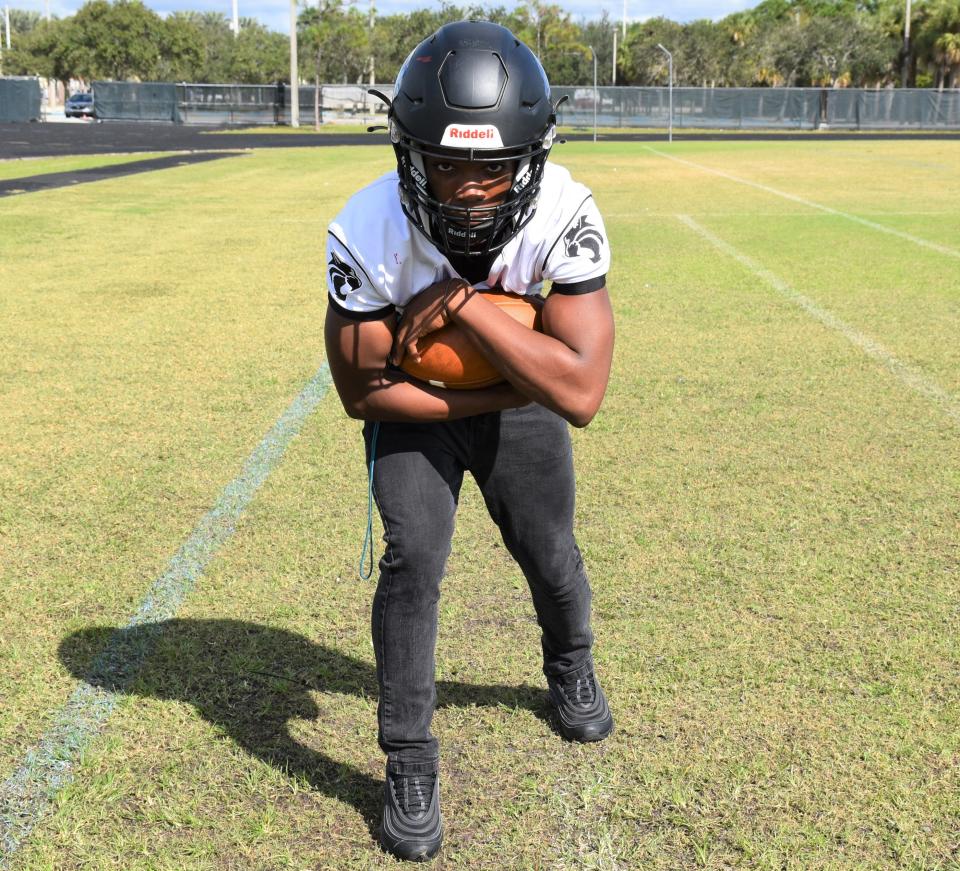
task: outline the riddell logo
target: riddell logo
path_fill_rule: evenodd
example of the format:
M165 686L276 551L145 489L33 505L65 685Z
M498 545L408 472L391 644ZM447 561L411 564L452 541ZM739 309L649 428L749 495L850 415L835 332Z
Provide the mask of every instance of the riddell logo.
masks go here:
M453 127L448 128L448 134L451 139L493 139L495 131L493 129L473 128L464 128L464 129Z
M502 148L503 144L498 129L493 125L462 125L452 124L447 126L441 142L443 146L479 148Z

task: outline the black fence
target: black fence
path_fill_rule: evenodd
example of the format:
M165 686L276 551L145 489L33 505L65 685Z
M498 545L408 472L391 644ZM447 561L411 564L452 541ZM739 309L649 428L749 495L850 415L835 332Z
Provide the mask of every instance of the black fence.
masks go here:
M38 78L28 77L0 77L0 122L20 122L37 121L41 119L41 91Z
M178 106L179 101L176 84L167 83L100 82L93 82L94 106L97 117L101 119L182 122Z
M839 90L826 92L830 98L827 104L827 122L834 127L849 127L858 129L901 128L934 129L960 129L960 90L945 91L921 90L902 91L890 90L863 90L855 93Z
M257 125L289 124L291 119L292 91L289 85L244 85L222 84L105 82L95 81L92 85L96 115L100 120L147 120L199 125ZM367 86L321 85L318 89L313 86L299 86L299 116L303 124L313 123L315 116L322 123L334 120L371 120L379 112L385 112L385 104L367 93ZM392 94L392 85L379 86Z
M284 122L283 108L289 101L289 87L282 85L228 85L182 84L177 86L178 109L183 124L214 124L223 125L246 124L276 124Z
M666 128L671 120L675 128L758 129L811 129L828 128L856 130L895 129L938 130L960 129L960 89L937 91L924 89L726 88L673 88L672 101L669 88L599 87L554 87L553 98L568 97L559 110L560 124L593 128L595 118L598 127ZM287 124L291 121L292 89L286 85L245 85L97 82L93 84L96 111L99 119L149 120L191 124ZM300 86L298 94L300 124L354 120L370 124L382 118L386 108L381 100L368 94L366 85ZM390 98L393 85L377 85Z
M960 89L939 92L925 89L731 88L674 88L672 95L672 121L675 128L756 129L811 129L829 128L855 130L886 129L960 129ZM553 88L554 99L564 94L569 99L560 106L560 124L593 127L595 116L598 127L667 127L671 119L671 94L668 88L597 87Z

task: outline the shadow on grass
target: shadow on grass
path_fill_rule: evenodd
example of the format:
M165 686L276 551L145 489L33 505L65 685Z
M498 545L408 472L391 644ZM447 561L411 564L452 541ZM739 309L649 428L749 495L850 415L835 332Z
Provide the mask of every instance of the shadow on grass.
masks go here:
M374 666L288 631L240 620L172 620L120 629L104 626L87 627L66 637L58 647L61 661L78 680L117 693L187 702L252 755L292 775L300 775L318 791L355 806L375 836L382 802L382 780L297 742L289 733L288 720L315 719L323 715L309 691L377 697L378 691ZM474 685L448 681L437 682L438 706L504 706L525 708L550 723L544 690L529 686Z

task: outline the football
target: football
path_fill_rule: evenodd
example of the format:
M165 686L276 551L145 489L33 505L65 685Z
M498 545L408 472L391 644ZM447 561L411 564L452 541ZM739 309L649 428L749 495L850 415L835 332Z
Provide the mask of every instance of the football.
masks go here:
M453 322L417 341L417 348L421 358L418 363L408 354L401 363L401 369L409 375L437 387L465 390L487 387L504 381L502 376L494 367L474 346L463 331ZM544 300L540 297L521 296L502 292L484 291L479 294L489 300L527 328L541 331L540 311Z

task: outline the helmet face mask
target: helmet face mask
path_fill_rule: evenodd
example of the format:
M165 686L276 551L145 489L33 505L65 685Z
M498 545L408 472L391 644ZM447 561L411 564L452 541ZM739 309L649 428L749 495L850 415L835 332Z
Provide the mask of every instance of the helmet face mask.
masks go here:
M445 26L411 52L397 77L395 96L388 113L390 137L397 157L401 205L408 219L446 255L490 256L504 247L533 217L546 160L555 136L555 115L545 74L536 57L505 28L487 22L465 21ZM507 193L490 202L467 206L441 202L430 189L427 167L427 161L482 163L516 162L516 168Z

